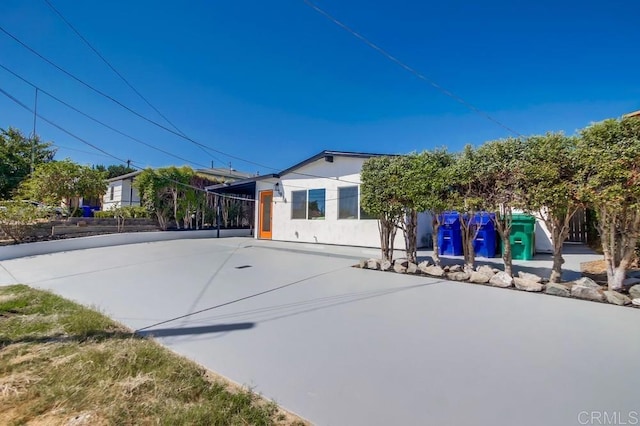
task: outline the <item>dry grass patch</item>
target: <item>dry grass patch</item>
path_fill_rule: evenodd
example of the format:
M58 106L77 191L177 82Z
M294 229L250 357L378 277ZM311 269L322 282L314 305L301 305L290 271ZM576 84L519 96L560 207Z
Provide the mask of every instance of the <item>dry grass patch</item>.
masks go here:
M272 402L266 401L251 391L229 384L196 364L171 352L153 341L133 335L129 330L98 313L49 293L22 286L0 287L0 424L159 424L243 425L304 424L301 420L281 410Z

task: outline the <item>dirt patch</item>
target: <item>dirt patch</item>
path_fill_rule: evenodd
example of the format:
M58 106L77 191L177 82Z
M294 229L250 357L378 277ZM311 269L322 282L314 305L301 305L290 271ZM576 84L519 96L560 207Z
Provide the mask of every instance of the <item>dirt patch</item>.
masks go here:
M606 264L604 260L597 260L595 261L585 262L581 263L581 271L583 275L592 279L596 282L600 284L607 284Z

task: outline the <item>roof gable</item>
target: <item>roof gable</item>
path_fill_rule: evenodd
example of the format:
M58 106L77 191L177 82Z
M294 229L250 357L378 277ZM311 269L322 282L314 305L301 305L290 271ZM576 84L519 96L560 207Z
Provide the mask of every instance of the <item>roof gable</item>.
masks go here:
M286 174L291 173L307 165L324 158L328 162L333 162L333 158L336 157L364 158L365 159L379 156L390 155L392 154L369 153L355 152L337 151L325 150L284 170L279 173L281 176Z

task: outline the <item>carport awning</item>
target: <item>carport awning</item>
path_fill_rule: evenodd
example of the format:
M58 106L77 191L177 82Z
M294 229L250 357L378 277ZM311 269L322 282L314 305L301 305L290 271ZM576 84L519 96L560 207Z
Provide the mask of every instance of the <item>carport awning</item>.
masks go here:
M206 188L208 191L220 194L247 195L254 199L256 192L256 182L259 180L277 177L274 173L269 175L263 175L228 183L221 184L210 186Z

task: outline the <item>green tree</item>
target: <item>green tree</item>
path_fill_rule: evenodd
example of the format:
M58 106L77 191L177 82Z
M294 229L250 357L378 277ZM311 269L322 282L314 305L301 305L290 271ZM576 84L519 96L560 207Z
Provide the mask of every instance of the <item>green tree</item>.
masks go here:
M199 227L198 222L204 224L204 209L210 205L209 198L204 191L205 186L217 183L217 181L198 175L189 167L168 167L156 169L146 169L134 179L134 186L138 191L144 206L155 213L161 229L166 230L169 225L169 221L173 220L177 229Z
M477 206L488 212L492 213L491 218L502 241L503 252L502 256L506 273L512 276L512 253L510 239L512 224L512 213L520 199L520 181L519 176L521 172L522 142L515 138L485 142L475 152L473 159L474 163L470 169L470 178L478 201Z
M32 230L37 224L40 219L46 218L46 212L33 205L19 201L0 201L0 234L4 234L14 240L15 243L19 243L32 234Z
M403 220L404 208L398 197L398 188L403 179L401 165L398 157L388 156L380 156L367 159L363 165L361 175L361 204L364 211L368 214L377 217L381 248L381 259L391 261L393 258L394 242L399 222Z
M475 262L475 254L474 241L477 236L479 228L478 224L475 220L475 214L483 209L484 203L483 192L478 183L477 176L479 159L476 150L470 145L466 145L462 152L456 157L456 161L452 167L451 182L452 193L451 196L451 207L460 213L460 220L463 250L465 266L465 270L473 270Z
M429 212L432 222L433 260L436 265L441 265L439 254L438 235L439 229L442 223L442 214L451 207L451 195L452 166L456 157L445 149L435 149L431 151L425 151L417 155L416 162L417 175L413 183L415 189L416 207L417 211L425 211Z
M19 187L18 193L20 197L38 201L53 205L58 205L62 204L69 208L71 199L76 197L99 198L105 193L107 185L104 173L87 166L83 166L73 162L69 158L61 161L54 161L38 165L28 179L24 180Z
M122 164L105 166L101 164L93 166L98 171L106 172L106 178L109 179L121 176L136 171L136 169Z
M408 261L415 263L417 262L417 224L418 211L425 211L423 196L421 189L420 182L424 176L420 167L420 157L414 153L409 155L399 156L394 158L394 166L398 173L395 185L395 198L394 202L399 204L402 209L402 216L397 222L396 226L402 230L405 243L405 252Z
M640 230L640 121L636 118L626 118L621 120L611 119L592 125L580 131L577 153L581 163L581 180L584 184L584 196L590 206L597 213L598 225L607 271L608 286L611 291L621 289L628 269L632 261Z
M38 136L34 138L27 138L17 129L10 127L7 130L0 129L0 199L6 199L10 198L23 180L27 178L31 170L32 154L33 152L33 160L35 165L52 161L56 152L52 147L52 142L42 142Z
M524 149L519 169L519 175L522 200L522 207L527 211L542 219L550 233L553 250L553 263L550 282L560 282L562 275L562 266L564 262L562 255L563 243L567 239L570 229L570 222L575 213L582 207L581 190L579 179L579 162L576 153L577 139L560 133L549 133L530 137L524 139Z

